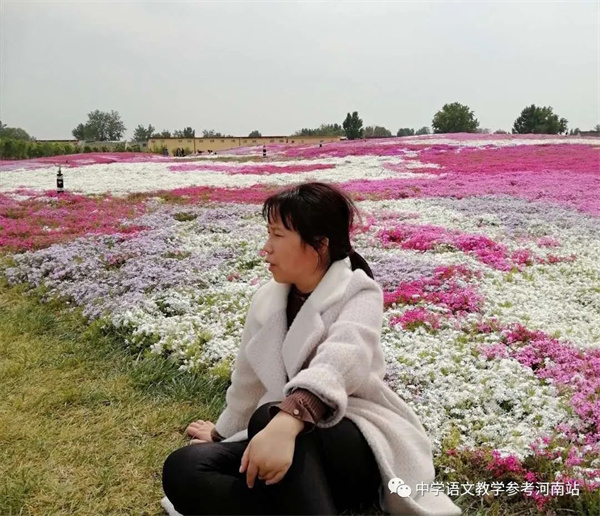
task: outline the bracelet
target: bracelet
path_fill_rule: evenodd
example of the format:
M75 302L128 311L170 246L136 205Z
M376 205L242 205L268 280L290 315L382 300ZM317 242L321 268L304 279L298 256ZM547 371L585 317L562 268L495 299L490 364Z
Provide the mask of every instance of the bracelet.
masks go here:
M213 427L212 431L211 429L211 437L214 443L215 442L219 442L223 440L224 438L224 437L220 435L216 429L216 427Z

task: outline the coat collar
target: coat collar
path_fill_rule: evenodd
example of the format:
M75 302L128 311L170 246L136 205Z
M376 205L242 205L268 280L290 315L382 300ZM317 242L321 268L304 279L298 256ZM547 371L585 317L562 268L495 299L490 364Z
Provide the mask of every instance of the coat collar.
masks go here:
M278 283L271 279L260 291L260 296L256 305L255 317L260 328L250 339L246 348L247 359L269 392L282 392L286 382L286 372L290 379L294 377L304 364L307 358L324 336L325 330L322 314L343 297L355 272L351 268L348 258L333 263L309 297L302 306L288 331L286 310L290 284Z

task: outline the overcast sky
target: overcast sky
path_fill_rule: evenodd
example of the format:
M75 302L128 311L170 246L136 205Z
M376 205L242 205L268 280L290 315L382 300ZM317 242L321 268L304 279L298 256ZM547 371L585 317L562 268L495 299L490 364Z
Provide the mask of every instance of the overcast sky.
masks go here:
M395 134L399 127L430 127L433 116L445 103L458 102L470 106L482 128L509 130L523 108L529 105L552 106L556 114L567 119L569 128L591 129L600 122L600 10L598 1L460 1L326 2L291 1L99 2L38 2L1 0L0 5L0 121L12 127L21 127L39 139L72 139L71 131L93 110L119 111L130 139L136 126L152 124L157 130L193 127L198 137L205 128L243 137L256 128L264 135L288 135L301 128L343 121L347 112L357 110L365 125L383 125Z

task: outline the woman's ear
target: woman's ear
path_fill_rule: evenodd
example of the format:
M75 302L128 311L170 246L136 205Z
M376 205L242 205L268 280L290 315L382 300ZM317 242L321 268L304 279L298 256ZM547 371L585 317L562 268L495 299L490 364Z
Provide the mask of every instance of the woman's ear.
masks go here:
M324 237L321 241L320 248L321 252L325 252L327 249L329 244L329 240L328 237Z
M320 247L319 248L319 252L320 258L323 264L324 263L329 264L329 252L328 254L329 239L325 236L321 241Z

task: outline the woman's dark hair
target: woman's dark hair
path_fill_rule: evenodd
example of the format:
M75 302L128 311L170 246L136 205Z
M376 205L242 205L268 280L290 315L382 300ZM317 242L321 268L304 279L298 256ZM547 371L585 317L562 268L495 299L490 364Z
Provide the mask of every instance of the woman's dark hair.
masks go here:
M324 238L329 238L327 268L335 261L344 259L349 256L352 270L360 268L373 280L373 274L369 266L362 256L355 251L351 253L350 233L356 216L362 221L360 213L351 198L338 187L320 182L308 182L286 188L268 197L263 204L262 215L267 223L272 223L275 219L279 218L287 230L299 232L302 242L309 245L318 252ZM320 253L319 260L317 267L321 265Z

